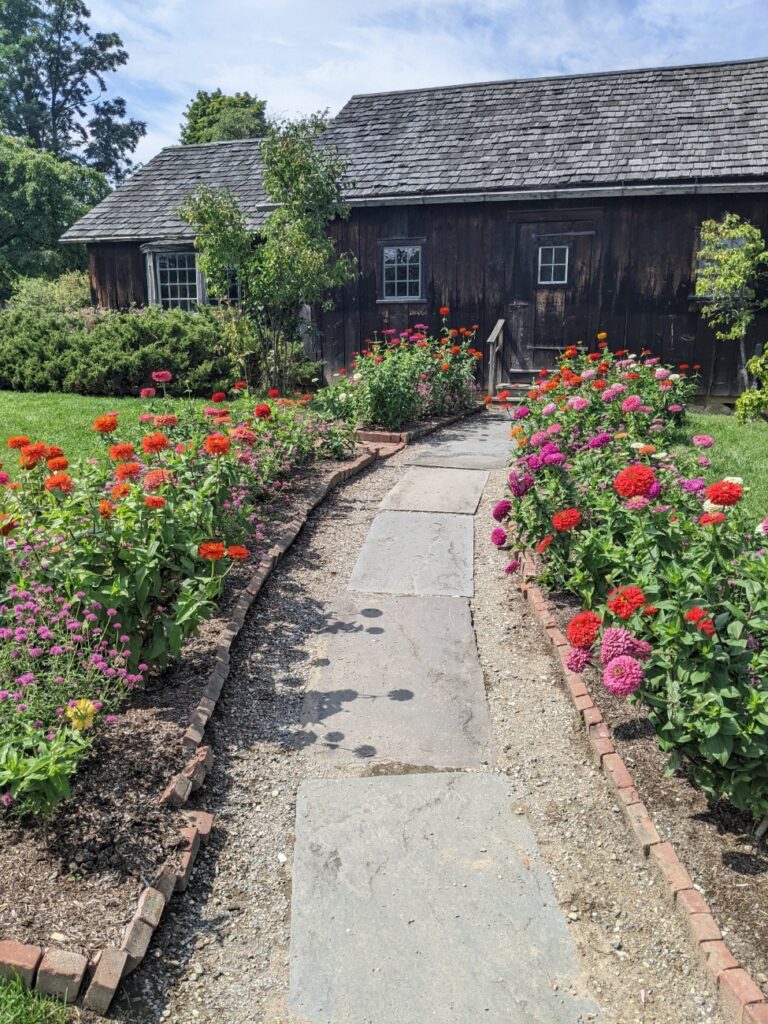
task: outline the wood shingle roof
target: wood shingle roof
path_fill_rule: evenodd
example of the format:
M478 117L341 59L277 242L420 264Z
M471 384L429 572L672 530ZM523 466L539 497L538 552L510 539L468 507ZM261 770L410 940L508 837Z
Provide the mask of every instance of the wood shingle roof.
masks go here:
M672 192L676 187L705 189L732 184L768 182L768 59L727 63L494 82L353 96L332 122L324 138L347 156L351 203L427 201L557 193L576 194L639 187ZM167 148L65 233L68 241L192 237L188 227L174 214L183 199L202 182L231 187L254 228L263 220L267 200L262 188L258 140Z

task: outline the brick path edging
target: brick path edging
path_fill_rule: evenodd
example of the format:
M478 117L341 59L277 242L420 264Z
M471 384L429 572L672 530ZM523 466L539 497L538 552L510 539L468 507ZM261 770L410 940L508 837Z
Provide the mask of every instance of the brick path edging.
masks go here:
M186 890L201 845L209 838L214 822L212 814L200 811L183 811L184 825L180 830L179 849L161 867L150 884L141 891L134 916L125 929L119 948L111 946L100 950L90 962L84 955L56 947L47 948L8 940L0 941L0 977L19 977L26 986L73 1003L81 996L83 1008L105 1015L121 981L141 963L172 894ZM181 741L183 751L190 756L183 770L171 778L159 800L180 809L202 785L213 764L213 750L203 743L206 724L212 716L230 670L230 647L244 625L248 612L270 574L289 549L314 510L334 488L380 459L390 458L414 440L484 409L482 404L400 434L358 433L362 452L327 475L312 492L306 504L287 523L235 602L231 620L224 625L216 648L214 667Z
M583 721L594 762L604 773L645 856L651 861L665 883L671 901L687 926L690 937L705 965L728 1024L768 1024L768 1002L762 990L731 953L705 898L694 886L692 879L670 843L662 841L649 811L641 799L627 766L614 747L610 728L593 702L581 675L570 672L566 663L571 646L558 627L552 610L543 592L531 579L537 572L531 554L524 554L522 561L521 592L557 652L565 685Z

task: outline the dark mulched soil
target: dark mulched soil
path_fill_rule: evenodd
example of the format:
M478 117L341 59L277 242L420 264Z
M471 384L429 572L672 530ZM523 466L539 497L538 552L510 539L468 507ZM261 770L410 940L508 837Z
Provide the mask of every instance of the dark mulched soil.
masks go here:
M684 774L665 777L667 756L659 750L653 729L643 708L611 694L603 685L598 670L590 669L583 676L592 698L613 733L614 745L634 777L636 786L663 839L672 843L696 885L705 896L733 954L768 994L768 849L764 843L758 847L754 840L755 823L749 814L738 811L725 800L710 808L704 796ZM582 606L567 599L550 597L560 628L564 631L569 619Z
M324 477L343 464L336 462L320 462L301 472L275 502L264 525L264 540L248 562L235 564L228 576L216 615L205 622L185 646L180 662L135 693L115 723L102 731L95 740L93 754L73 779L71 798L59 806L44 829L31 819L18 820L5 815L0 828L0 938L78 951L91 955L106 945L120 943L124 927L134 914L140 890L151 882L161 864L178 848L181 813L158 803L171 776L182 769L185 762L179 742L204 689L213 664L215 649L231 608L252 575L260 555L268 549L284 523Z

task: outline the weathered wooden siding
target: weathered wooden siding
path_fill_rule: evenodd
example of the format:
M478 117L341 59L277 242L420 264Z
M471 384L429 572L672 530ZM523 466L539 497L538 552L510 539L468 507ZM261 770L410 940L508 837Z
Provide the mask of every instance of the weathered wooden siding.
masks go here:
M699 315L699 303L692 300L694 259L700 222L728 211L744 215L768 234L768 200L762 195L735 194L719 196L642 197L585 202L485 203L356 208L348 221L333 226L340 245L358 256L359 279L337 293L335 309L318 315L319 347L330 373L349 363L365 338L386 327L402 329L419 320L436 326L438 306L450 305L453 325L479 324L478 336L484 341L499 316L508 320L505 366L541 364L543 346L557 347L581 339L591 341L598 330L607 330L614 346L636 350L646 345L667 362L701 363L703 389L717 395L737 394L735 347L717 342ZM426 302L410 304L380 302L379 241L394 238L425 238ZM576 257L567 294L546 286L537 286L532 261L538 234L572 232ZM768 314L761 314L750 332L749 347L768 339Z
M148 299L145 260L140 248L140 243L105 243L88 245L88 262L93 304L112 309L125 309L133 305L146 305Z

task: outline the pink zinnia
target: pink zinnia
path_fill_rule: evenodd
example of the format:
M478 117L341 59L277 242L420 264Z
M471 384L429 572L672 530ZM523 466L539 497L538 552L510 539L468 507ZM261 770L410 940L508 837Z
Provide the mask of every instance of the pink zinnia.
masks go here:
M675 403L668 406L668 411L672 413L679 413L683 411L683 406L679 404Z
M140 397L143 399L150 399L156 397L156 389L152 387L147 387L140 390Z
M671 374L671 371L662 367L658 367L655 371L654 375L656 380L665 380L669 378Z
M641 396L636 395L629 395L622 403L621 409L625 413L630 413L638 411L643 404Z
M714 439L708 435L695 435L692 439L692 444L696 447L702 449L710 449L714 444Z
M517 571L520 567L520 559L515 559L507 565L504 570L504 574L510 575Z
M170 383L172 381L173 377L171 372L166 370L154 371L151 376L154 382L160 384Z
M621 627L609 627L604 631L601 644L600 655L602 664L606 666L617 657L628 656L644 661L653 653L650 644L636 638L627 630Z
M492 511L493 518L498 522L503 522L511 510L512 506L511 502L505 499L498 502Z
M604 684L609 691L618 696L627 696L635 692L642 684L644 680L644 671L640 661L628 655L620 655L612 660L604 670L603 679Z
M567 668L571 671L578 674L582 673L588 666L591 662L591 649L584 649L572 647L566 662Z
M496 527L491 534L491 541L495 546L500 547L506 543L507 539L507 535L504 529L500 527Z
M589 400L583 397L574 396L574 397L569 398L567 404L569 408L577 412L582 411L590 405Z
M551 415L557 411L557 407L555 403L551 402L543 406L542 413L544 415Z

